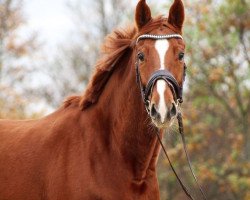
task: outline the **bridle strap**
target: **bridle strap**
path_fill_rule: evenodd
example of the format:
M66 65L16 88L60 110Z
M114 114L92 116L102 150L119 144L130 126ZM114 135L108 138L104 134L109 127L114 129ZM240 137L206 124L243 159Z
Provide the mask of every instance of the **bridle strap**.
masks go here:
M139 84L141 96L143 100L145 107L149 115L149 102L146 100L145 95L145 90L143 85L142 82L139 70L139 62L137 59L136 66L136 79L138 86Z
M149 112L149 98L152 90L157 80L163 79L167 82L171 89L173 94L175 94L175 102L178 103L182 103L182 85L180 86L174 76L167 70L159 70L153 73L145 87L143 86L140 74L139 67L139 61L137 57L136 66L136 73L137 83L139 84L141 93L147 112ZM140 40L148 39L159 40L166 39L170 39L175 38L184 40L183 39L183 37L179 34L156 35L150 34L144 34L140 36L139 36L136 41L136 45L138 44ZM186 66L184 62L184 66L183 83L185 78L186 72Z
M178 83L171 73L167 70L159 70L155 72L154 72L149 81L146 87L145 92L145 96L146 100L149 100L149 97L151 93L152 89L157 81L161 79L166 81L170 86L170 88L174 91L172 91L175 96L175 101L179 100L177 99L182 99L182 87L180 87Z
M188 199L194 200L194 199L191 195L187 188L183 183L177 173L173 166L171 161L168 155L167 151L164 146L160 137L159 132L156 133L157 137L157 138L160 144L167 159L169 163L171 168L175 175L178 181L186 195L190 198Z
M183 145L183 148L185 152L186 157L189 167L189 168L196 183L196 184L198 187L202 195L205 200L207 199L205 194L201 186L198 182L197 178L193 170L190 158L188 153L187 148L186 142L184 134L184 128L183 124L182 115L180 111L177 116L179 127L179 132L181 136Z
M139 69L139 61L137 58L136 67L136 75L137 83L139 84L141 95L148 113L148 115L150 111L149 106L149 102L150 104L149 98L152 92L152 90L157 80L163 79L164 80L168 83L172 91L174 97L177 104L181 104L183 102L182 97L182 92L183 88L178 83L174 77L169 71L165 70L160 70L155 72L151 77L148 83L145 88L142 83L142 82ZM186 143L184 135L184 131L181 112L180 114L180 111L177 116L179 128L179 130L182 140L185 153L188 163L189 167L197 185L202 195L204 200L207 200L206 196L198 182L191 165L191 163L187 150ZM190 198L188 199L194 200L190 193L181 180L174 168L169 157L165 148L161 140L159 133L157 131L157 137L160 144L166 156L171 168L175 175L178 181L186 195ZM163 35L155 35L146 34L139 36L136 41L137 45L140 40L147 39L152 39L156 40L163 39L169 39L174 38L183 39L181 35L177 34ZM185 81L186 71L186 65L184 62L184 67L183 82Z
M207 200L206 196L201 186L198 182L197 178L194 172L192 167L190 158L187 150L185 137L184 136L184 131L182 117L181 113L179 112L177 116L179 127L179 131L182 139L183 145L183 146L187 160L189 167L193 177L202 195L204 200ZM188 199L194 200L194 199L187 188L183 183L177 173L173 166L171 161L168 155L167 151L164 146L160 137L159 132L156 132L157 138L160 144L167 159L169 163L171 168L175 175L178 181L186 195L190 198Z
M141 95L147 111L149 114L149 99L153 88L156 82L156 81L161 79L166 81L168 84L174 96L174 99L176 103L182 103L182 86L179 86L178 82L176 80L170 72L166 70L159 70L154 73L149 80L145 88L144 86L143 86L139 70L139 66L138 62L139 62L137 59L136 66L136 79L138 84L139 84Z

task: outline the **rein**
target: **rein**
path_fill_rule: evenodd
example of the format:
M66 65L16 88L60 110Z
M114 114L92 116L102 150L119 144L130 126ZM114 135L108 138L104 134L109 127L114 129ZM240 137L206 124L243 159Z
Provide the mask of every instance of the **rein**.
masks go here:
M156 81L160 80L165 80L170 87L176 104L180 105L183 101L182 97L183 87L182 85L180 86L177 81L172 74L172 73L167 70L159 70L153 73L146 86L143 86L140 73L139 66L139 60L137 57L136 66L136 78L140 88L142 98L146 109L149 115L150 111L150 97L151 93ZM179 111L177 117L179 128L179 132L181 136L182 140L183 146L189 167L193 177L202 195L205 200L207 199L204 192L203 192L202 188L199 184L197 178L194 173L189 156L186 145L186 141L184 135L184 130L183 126L182 115ZM160 137L159 132L157 132L157 138L166 156L171 168L183 190L189 199L194 200L187 188L183 183L173 166L171 161L165 148ZM159 40L162 39L169 39L174 38L183 39L181 35L177 34L161 35L154 35L146 34L138 37L136 42L136 46L140 40L149 39ZM186 65L184 64L183 82L185 81L186 71Z

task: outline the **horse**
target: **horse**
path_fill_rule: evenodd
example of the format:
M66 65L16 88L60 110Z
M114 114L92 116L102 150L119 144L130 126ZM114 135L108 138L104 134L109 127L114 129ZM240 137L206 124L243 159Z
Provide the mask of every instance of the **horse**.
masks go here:
M150 9L145 0L139 0L135 12L135 25L121 29L117 29L107 36L102 48L102 55L96 66L91 80L87 86L83 95L69 97L57 111L41 119L21 121L0 120L0 200L101 200L155 200L160 199L159 185L157 180L156 167L161 148L157 140L156 133L162 138L166 129L170 128L177 116L185 69L184 59L185 45L182 35L184 19L184 6L182 0L175 0L171 6L168 17L160 16L153 18Z

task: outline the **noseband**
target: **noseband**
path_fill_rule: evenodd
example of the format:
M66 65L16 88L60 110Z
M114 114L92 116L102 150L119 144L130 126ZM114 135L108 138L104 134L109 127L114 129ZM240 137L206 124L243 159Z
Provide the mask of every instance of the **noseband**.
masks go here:
M178 105L182 103L183 101L182 97L183 89L183 84L185 80L186 72L186 66L184 62L184 69L182 85L179 85L172 73L165 69L163 70L159 70L153 73L148 82L146 86L143 86L143 84L141 78L139 67L139 58L137 58L136 65L136 78L140 88L142 98L146 108L146 109L149 115L150 111L150 96L152 95L152 91L155 84L158 80L162 80L166 81L170 88L172 92L174 99L175 103ZM183 127L182 116L180 112L179 112L177 116L179 127L179 132L180 132L186 157L189 165L190 170L200 191L202 195L205 200L207 199L201 187L198 183L197 179L192 168L190 159L187 150ZM181 180L174 168L172 164L165 148L162 142L159 134L157 132L157 137L168 160L171 168L186 195L192 200L194 199L186 187ZM137 45L140 40L150 39L157 40L166 39L170 39L174 38L181 39L183 40L182 36L178 34L160 35L154 35L146 34L138 37L136 44Z
M140 73L139 66L139 61L137 57L136 68L136 75L137 83L139 84L142 98L144 102L147 111L149 114L150 108L149 109L150 104L150 100L149 100L152 93L153 88L155 84L158 80L165 80L169 86L172 92L176 104L182 103L183 101L182 97L183 89L182 85L179 85L172 73L165 69L163 70L158 70L153 73L148 82L146 86L143 86ZM163 35L154 35L146 34L138 37L138 38L136 42L137 45L140 40L151 39L156 40L169 39L174 38L183 39L181 35L177 34ZM183 82L184 82L186 74L186 66L184 63L184 67Z

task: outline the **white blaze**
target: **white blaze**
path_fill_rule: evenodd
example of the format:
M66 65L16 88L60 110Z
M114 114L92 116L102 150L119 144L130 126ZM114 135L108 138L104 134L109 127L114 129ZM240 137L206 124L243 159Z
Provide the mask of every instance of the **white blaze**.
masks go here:
M157 91L159 95L160 98L158 108L159 113L161 117L161 122L163 123L165 119L165 117L167 113L167 107L165 102L165 98L164 94L167 87L167 83L163 80L158 80L157 83ZM160 61L160 70L164 70L165 68L165 56L167 51L169 47L169 43L168 40L157 40L155 44L155 47L159 55Z
M167 39L163 40L156 40L155 47L159 55L160 61L160 68L161 70L165 69L165 56L167 51L169 47L169 43Z

